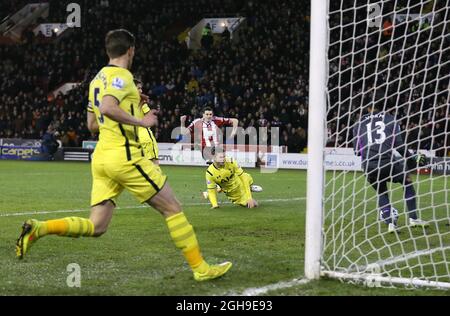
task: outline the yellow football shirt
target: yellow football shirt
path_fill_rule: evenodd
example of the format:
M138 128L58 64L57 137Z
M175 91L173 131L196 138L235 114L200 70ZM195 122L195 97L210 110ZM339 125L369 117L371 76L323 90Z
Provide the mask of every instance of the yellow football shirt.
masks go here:
M102 151L102 155L96 155L104 161L130 161L136 158L144 156L139 140L138 127L119 123L101 114L99 108L101 100L104 96L109 95L117 99L119 103L120 108L129 114L138 118L143 118L143 113L139 106L140 96L137 88L133 80L133 76L129 70L124 68L112 65L109 65L102 68L91 82L89 89L89 98L88 111L95 113L99 127L99 141L95 149L96 154Z
M213 164L210 165L207 170L206 173L207 189L216 189L216 184L220 186L225 193L232 192L236 190L241 190L241 182L239 178L244 172L242 168L238 165L236 161L227 157L223 167L218 168Z
M139 139L143 147L145 153L148 158L153 160L154 159L158 159L159 151L158 152L157 142L151 129L152 128L149 128L139 127ZM142 105L142 111L144 115L150 112L150 107L146 103Z

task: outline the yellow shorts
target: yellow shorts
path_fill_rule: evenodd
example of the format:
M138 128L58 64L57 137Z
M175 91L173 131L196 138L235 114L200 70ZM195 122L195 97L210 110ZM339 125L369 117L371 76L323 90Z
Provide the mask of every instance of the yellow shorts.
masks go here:
M141 144L144 151L144 153L148 159L153 160L157 160L159 156L159 152L157 143L150 129L149 133L151 133L151 137L152 141L146 142L142 142Z
M244 180L245 184L243 184L239 185L236 189L230 192L227 192L226 195L230 201L231 201L235 204L240 205L246 207L247 205L248 200L252 199L252 198L251 194L247 194L245 189L241 186L245 185L249 186L253 184L253 180L250 174L244 173Z
M158 192L162 189L168 177L162 173L161 169L145 157L136 158L130 161L120 162L106 162L99 160L95 160L95 153L91 166L93 179L93 183L91 195L91 206L96 205L106 200L113 200L116 204L116 199L125 188L129 191L142 203L150 199Z
M241 192L236 190L236 191L228 193L226 193L227 198L235 204L240 205L246 207L247 205L248 199L249 201L252 197L247 195L244 191Z

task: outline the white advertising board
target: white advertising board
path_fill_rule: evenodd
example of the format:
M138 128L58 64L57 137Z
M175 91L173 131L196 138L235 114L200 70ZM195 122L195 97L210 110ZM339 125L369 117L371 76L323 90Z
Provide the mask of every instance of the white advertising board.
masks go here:
M284 154L268 153L265 158L266 164L266 168L291 169L307 169L308 165L308 154ZM358 171L362 170L360 157L354 155L330 154L325 156L325 170L337 170Z
M159 159L161 165L169 165L192 166L207 166L207 165L201 154L201 152L197 150L192 151L190 150L179 150L171 149L173 150L159 149ZM227 151L225 156L235 159L241 167L248 168L254 168L256 165L256 152L239 152Z

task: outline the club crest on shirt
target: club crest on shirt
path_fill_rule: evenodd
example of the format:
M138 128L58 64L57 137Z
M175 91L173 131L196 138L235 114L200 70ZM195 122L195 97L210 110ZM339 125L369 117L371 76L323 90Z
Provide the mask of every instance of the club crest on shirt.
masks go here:
M124 87L124 83L123 79L119 78L120 77L115 77L112 82L112 87L116 88L117 89L122 89Z

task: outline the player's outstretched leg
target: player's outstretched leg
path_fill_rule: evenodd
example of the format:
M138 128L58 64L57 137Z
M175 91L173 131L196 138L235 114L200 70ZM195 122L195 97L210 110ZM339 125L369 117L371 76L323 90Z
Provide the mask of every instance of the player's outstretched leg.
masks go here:
M16 254L19 259L23 259L24 255L28 252L30 248L38 239L48 235L55 235L71 237L96 237L102 235L106 230L112 216L112 212L115 206L111 201L106 201L93 207L91 211L90 219L78 217L69 217L44 221L39 221L35 219L29 219L23 224L21 233L16 243Z
M247 173L244 172L241 177L246 185L250 186L250 191L253 192L262 192L263 190L263 188L261 186L257 185L254 184L254 181L251 175Z
M232 262L227 262L217 265L210 265L204 260L193 228L188 221L181 209L181 205L175 197L170 187L167 182L160 191L148 201L148 204L155 208L165 217L167 226L171 237L177 248L181 250L186 260L193 271L194 279L198 281L204 281L214 279L220 277L226 273L232 266Z
M16 243L16 254L21 260L32 245L40 238L49 234L54 234L62 236L78 237L81 236L92 236L94 233L94 224L88 219L77 217L69 217L61 219L51 220L43 222L33 219L28 220L23 224L21 233Z

